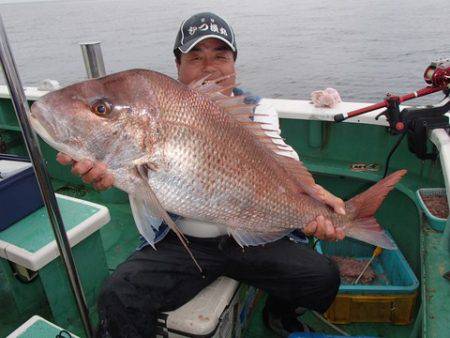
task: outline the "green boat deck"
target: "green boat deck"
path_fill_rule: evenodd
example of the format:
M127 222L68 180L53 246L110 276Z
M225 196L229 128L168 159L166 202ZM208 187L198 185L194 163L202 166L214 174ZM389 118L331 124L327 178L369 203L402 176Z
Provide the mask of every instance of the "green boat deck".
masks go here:
M422 219L414 191L421 187L444 187L444 182L439 161L421 161L408 151L407 143L404 141L392 158L389 168L390 172L403 168L408 169L408 174L388 197L378 212L377 217L385 228L389 230L420 282L420 292L417 303L415 320L410 325L397 325L373 323L338 325L352 335L370 335L384 337L447 337L450 330L449 300L450 296L450 282L443 278L442 274L450 269L449 249L444 244L450 237L450 233L437 233ZM305 164L313 173L318 183L343 199L347 199L366 188L382 177L386 158L397 139L387 134L386 127L351 123L333 124L329 122L281 119L282 137L297 150ZM111 221L100 230L101 238L108 268L110 272L130 255L139 243L139 236L133 221L126 194L114 189L100 193L82 184L81 180L71 175L69 169L56 164L54 151L42 142L41 147L53 179L53 185L56 192L104 205L110 210ZM30 298L41 286L38 279L26 285L14 280L14 288L20 289L22 302L34 303L21 314L11 312L16 305L0 286L0 295L3 309L0 313L11 313L0 317L0 336L7 334L23 323L32 315L37 314L52 321L48 305ZM7 153L26 154L16 122L10 117L12 106L4 99L0 105L0 139ZM276 337L263 326L261 317L262 301L260 301L244 337ZM303 318L319 332L336 333L308 312ZM375 164L376 171L351 171L351 165L356 163ZM76 323L67 329L83 337L81 325ZM88 259L91 253L87 252L76 259Z

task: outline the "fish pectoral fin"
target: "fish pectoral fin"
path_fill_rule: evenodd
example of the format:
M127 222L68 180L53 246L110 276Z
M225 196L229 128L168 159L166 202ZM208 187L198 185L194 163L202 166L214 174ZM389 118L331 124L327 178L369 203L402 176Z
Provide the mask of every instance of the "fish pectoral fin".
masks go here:
M184 235L179 229L178 227L172 219L167 212L162 206L157 197L149 185L148 187L146 197L152 208L156 213L160 217L164 220L171 230L175 233L182 244L185 248L199 270L202 273L202 269L195 258L188 246L188 241Z
M151 209L154 216L159 217L164 220L169 227L176 235L182 244L185 248L199 270L202 273L202 269L195 258L188 246L188 240L181 231L161 204L153 190L148 183L145 192L145 199L147 203ZM147 172L144 165L135 167L137 171L146 182L148 182Z
M246 230L245 229L229 228L228 232L235 240L241 247L248 246L255 246L273 242L277 240L282 238L294 230L289 229L288 230L284 229L282 231L270 232L258 232Z
M162 223L162 218L157 216L152 207L143 199L136 196L130 196L129 197L130 205L135 223L137 227L139 232L152 247L156 249L154 245L155 239L155 231L158 231L160 226Z

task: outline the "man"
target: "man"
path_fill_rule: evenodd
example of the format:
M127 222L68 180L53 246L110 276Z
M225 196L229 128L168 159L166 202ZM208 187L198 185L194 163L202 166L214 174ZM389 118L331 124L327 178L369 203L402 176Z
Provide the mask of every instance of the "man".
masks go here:
M100 325L98 335L102 337L154 337L158 313L176 309L191 299L201 290L222 274L265 290L269 295L264 312L266 325L285 337L292 331L300 331L305 328L297 319L296 310L301 307L324 312L334 299L340 282L337 268L329 259L316 253L305 245L297 244L298 236L293 235L263 246L249 247L242 250L227 233L223 225L207 223L171 215L190 242L190 248L205 272L204 278L199 274L175 236L168 231L167 225L160 222L154 226L159 229L155 234L156 251L146 242L124 262L116 270L106 282L99 298ZM212 13L200 13L184 21L181 26L176 39L174 49L179 81L186 84L209 75L208 80L223 78L221 85L229 88L225 95L234 95L232 89L235 82L235 63L237 51L234 33L226 21ZM63 164L73 164L72 172L99 190L107 189L114 183L114 179L103 164L86 161L73 162L66 154L58 154L58 161ZM343 229L334 229L330 221L320 216L305 228L305 233L326 240L342 239L344 235ZM268 116L258 117L273 125L271 129L278 130L278 119L275 111L262 101L256 111ZM320 187L324 202L340 213L344 213L344 202ZM259 101L254 97L249 96L250 101Z

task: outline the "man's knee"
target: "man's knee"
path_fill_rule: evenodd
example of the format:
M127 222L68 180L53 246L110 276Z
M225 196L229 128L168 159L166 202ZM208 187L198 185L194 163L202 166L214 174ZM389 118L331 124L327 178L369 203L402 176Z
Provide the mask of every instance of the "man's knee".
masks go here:
M308 262L305 266L305 261L301 262L302 266L297 269L300 277L304 283L307 277L307 282L313 290L320 290L320 293L336 293L340 283L340 276L337 264L327 256L314 252L308 252L309 256L307 258Z
M309 285L306 297L301 301L305 303L307 308L313 309L320 312L324 312L333 302L340 286L340 277L339 270L335 262L328 257L323 255L318 255L312 258L314 264L311 267Z
M98 298L99 326L99 337L153 337L154 335L156 320L156 312L148 298L141 290L128 281L126 277L117 273L109 277L103 285ZM104 332L109 333L101 336Z
M321 276L318 280L319 285L321 292L320 291L321 296L319 301L317 303L315 310L323 313L327 310L334 300L338 291L340 284L340 275L339 270L337 265L334 261L327 257L323 255L323 261L321 265L320 276Z
M339 269L336 263L331 259L325 256L323 256L326 261L324 264L323 274L324 278L323 281L325 289L326 288L330 288L330 290L335 290L336 292L339 287L340 283L340 274Z
M123 283L121 279L117 277L113 274L113 275L106 279L106 280L102 286L98 298L99 307L106 305L109 302L113 302L117 301L120 297L120 291L123 287Z
M134 278L127 273L121 273L117 271L107 278L102 287L98 297L98 304L100 310L104 309L108 312L115 311L121 311L135 309L144 309L148 312L150 310L152 302L149 302L150 292L143 292L143 288L139 285L136 285L133 280Z

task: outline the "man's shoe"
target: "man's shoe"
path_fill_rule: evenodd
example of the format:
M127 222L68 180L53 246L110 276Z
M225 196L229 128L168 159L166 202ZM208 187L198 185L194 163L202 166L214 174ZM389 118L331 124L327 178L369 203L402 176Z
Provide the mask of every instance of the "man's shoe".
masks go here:
M279 317L275 316L268 311L266 307L263 310L263 321L266 327L281 337L288 337L291 333L296 332L315 332L310 327L298 320L295 315L289 316L283 316Z

